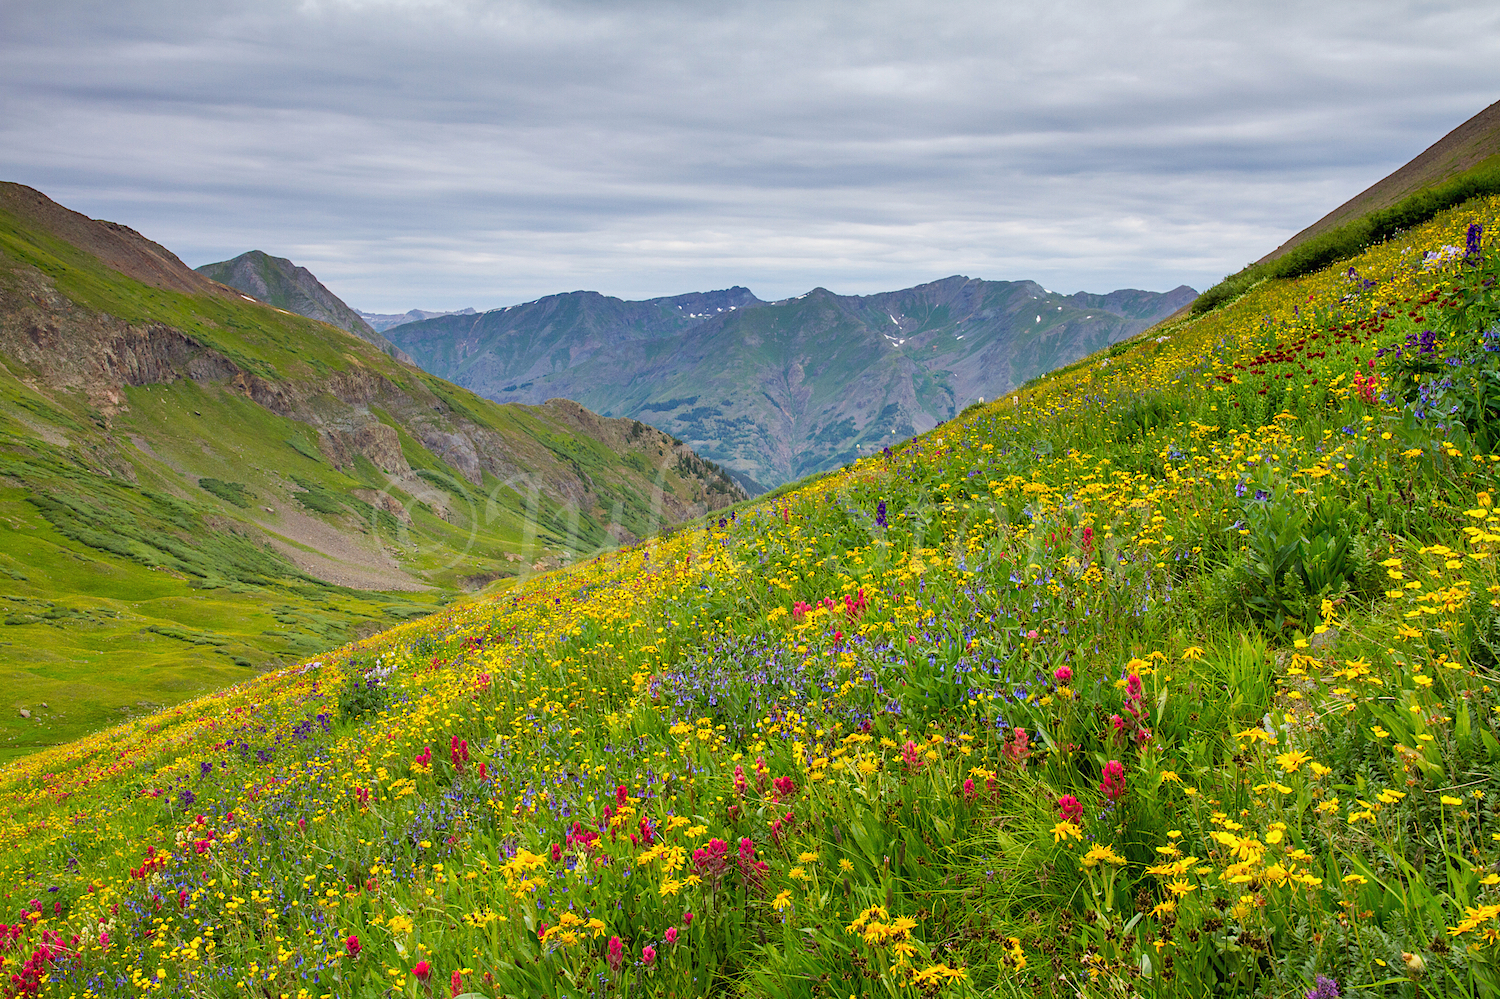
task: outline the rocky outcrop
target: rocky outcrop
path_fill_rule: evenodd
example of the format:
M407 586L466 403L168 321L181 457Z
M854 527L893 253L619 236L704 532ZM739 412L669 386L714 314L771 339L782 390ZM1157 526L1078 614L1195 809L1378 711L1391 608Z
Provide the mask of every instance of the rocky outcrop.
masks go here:
M184 377L202 382L234 378L240 371L230 360L177 330L161 324L140 326L71 306L39 273L24 275L22 308L11 308L0 298L0 351L30 369L41 380L53 388L82 392L107 420L124 405L123 387L170 383Z
M693 494L681 508L673 507L673 513L682 516L698 515L688 511L687 505L700 505L706 510L718 510L749 498L747 491L720 467L702 458L684 443L649 425L634 419L602 417L570 399L547 399L542 408L550 415L581 433L604 442L617 452L635 452L647 458L659 476L669 468L683 479L694 483Z
M399 499L387 492L367 489L357 489L352 491L353 495L377 509L390 514L405 524L410 525L411 521L411 516L405 505L401 503Z
M372 415L364 414L363 423L356 419L349 422L358 424L350 429L338 427L324 427L319 429L319 447L334 466L343 469L351 467L355 456L363 456L389 476L404 477L411 474L411 469L401 449L399 435L395 429L382 423Z
M439 457L472 485L479 485L482 481L482 472L479 454L474 442L467 434L443 431L433 427L423 427L419 434L419 439L425 448Z

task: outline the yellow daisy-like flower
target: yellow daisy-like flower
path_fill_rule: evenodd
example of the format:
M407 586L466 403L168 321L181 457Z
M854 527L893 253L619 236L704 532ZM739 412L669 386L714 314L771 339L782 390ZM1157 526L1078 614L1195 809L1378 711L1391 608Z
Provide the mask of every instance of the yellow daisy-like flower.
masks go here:
M890 949L897 957L897 965L908 962L916 953L916 948L909 940L898 940L890 945Z
M1126 860L1113 851L1112 847L1105 845L1094 845L1083 858L1082 862L1085 867L1092 867L1102 862L1106 862L1118 865L1126 865Z
M1300 750L1296 750L1283 753L1275 757L1276 764L1284 770L1290 773L1294 773L1298 771L1301 765L1309 759L1309 754Z
M1065 841L1069 836L1081 843L1082 839L1082 829L1071 822L1059 821L1051 830L1055 843Z
M916 972L911 979L912 984L937 987L946 982L969 977L963 968L951 968L943 964L937 964Z

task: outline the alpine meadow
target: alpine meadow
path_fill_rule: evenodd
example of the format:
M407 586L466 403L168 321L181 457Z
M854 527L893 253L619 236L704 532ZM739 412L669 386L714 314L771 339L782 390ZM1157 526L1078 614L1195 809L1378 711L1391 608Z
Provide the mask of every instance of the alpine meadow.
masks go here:
M954 418L906 444L578 564L497 585L426 616L211 694L18 759L0 773L3 990L7 996L787 996L1432 996L1494 994L1500 986L1500 453L1500 244L1494 240L1500 197L1468 199L1318 272L1261 280L1216 308L1180 316Z

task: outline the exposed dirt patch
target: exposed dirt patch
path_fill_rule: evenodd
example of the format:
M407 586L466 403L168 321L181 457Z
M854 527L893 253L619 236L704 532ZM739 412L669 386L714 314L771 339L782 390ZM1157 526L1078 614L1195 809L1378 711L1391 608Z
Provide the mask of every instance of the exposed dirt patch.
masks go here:
M12 415L21 422L46 443L60 447L70 447L70 440L54 427L26 416L19 412L12 411Z
M497 570L461 577L457 580L465 590L473 592L480 590L499 579L516 576L515 570Z
M388 591L424 591L433 588L419 582L398 568L369 567L344 563L320 554L308 552L273 536L269 541L274 548L304 572L325 582L354 589Z
M274 523L260 522L272 545L303 571L327 582L358 589L419 591L431 588L411 576L368 535L347 533L320 520L290 508L289 504L283 506ZM314 549L311 553L298 545Z
M373 621L361 621L354 624L351 628L352 635L356 641L362 641L393 626L388 623Z

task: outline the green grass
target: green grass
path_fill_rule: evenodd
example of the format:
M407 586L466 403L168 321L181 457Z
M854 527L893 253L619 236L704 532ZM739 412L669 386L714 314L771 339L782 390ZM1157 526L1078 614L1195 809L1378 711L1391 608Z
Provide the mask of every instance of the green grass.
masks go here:
M201 478L198 483L200 487L234 506L244 509L248 509L250 500L253 496L243 483L233 482L226 482L212 478Z
M90 549L57 532L19 488L0 488L0 568L8 573L0 612L10 619L33 618L28 624L0 624L0 758L6 759L71 740L125 717L248 679L263 670L346 641L363 621L379 627L398 622L414 605L426 613L433 598L407 594L393 599L309 585L300 593L262 589L202 590L184 573L150 568ZM59 608L73 613L54 621L42 620L43 608ZM216 643L205 647L174 637L199 634ZM339 610L334 616L312 614L331 601ZM18 716L20 707L32 710L37 720L27 722ZM293 613L278 621L277 607L289 607Z

